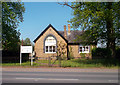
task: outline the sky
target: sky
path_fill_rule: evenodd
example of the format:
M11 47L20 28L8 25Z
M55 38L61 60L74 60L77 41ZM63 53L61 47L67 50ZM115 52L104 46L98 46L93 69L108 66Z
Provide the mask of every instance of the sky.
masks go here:
M24 16L24 21L21 23L19 25L18 29L19 29L21 34L20 39L24 39L23 40L27 38L31 38L30 39L33 44L34 39L37 38L38 35L50 24L54 25L52 26L56 28L56 30L64 30L64 25L70 24L67 21L71 19L73 17L72 14L72 9L69 7L60 5L56 2L24 2L25 10L26 10L23 16Z

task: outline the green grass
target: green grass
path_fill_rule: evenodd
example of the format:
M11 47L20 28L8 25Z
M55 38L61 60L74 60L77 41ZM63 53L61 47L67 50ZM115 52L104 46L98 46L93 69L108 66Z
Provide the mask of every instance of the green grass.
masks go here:
M20 63L2 63L2 66L20 66ZM21 66L30 66L30 62L28 60L27 62L23 62Z
M119 61L115 60L111 60L101 59L94 59L96 60L92 59L94 60L79 59L71 59L73 60L63 61L62 62L62 67L110 67L108 68L113 67L118 67L119 66L119 62L118 64Z
M83 59L73 59L71 60L62 60L61 62L61 66L64 67L79 67L84 68L88 67L86 68L91 67L89 68L94 67L98 67L96 68L100 67L111 68L115 68L120 66L119 61L115 59L93 59L89 60ZM38 60L34 62L33 65L34 66L48 66L49 61L47 60ZM18 63L2 63L2 66L20 66L20 64ZM30 61L26 61L28 62L23 62L21 66L30 66ZM59 61L57 60L54 64L54 60L51 60L51 63L54 65L58 66L59 65Z

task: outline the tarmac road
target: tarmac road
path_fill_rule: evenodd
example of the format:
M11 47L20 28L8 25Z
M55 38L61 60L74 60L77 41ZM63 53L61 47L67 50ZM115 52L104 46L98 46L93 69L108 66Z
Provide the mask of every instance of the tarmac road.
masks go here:
M3 71L2 74L2 83L118 83L118 72L50 72L44 71L46 72L34 71L36 72L32 71Z

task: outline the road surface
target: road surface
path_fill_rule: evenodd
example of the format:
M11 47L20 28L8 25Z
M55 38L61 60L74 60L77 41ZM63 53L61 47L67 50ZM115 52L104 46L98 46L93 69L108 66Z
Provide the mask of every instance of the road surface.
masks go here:
M70 71L72 72L68 71L70 72L64 71L59 72L55 71L57 72L43 71L20 71L12 70L14 71L9 70L11 71L7 70L3 70L5 71L2 71L2 83L118 83L118 73L117 71L102 72L104 71L100 72L102 71L95 72L89 71L91 72L86 71L88 72L78 72Z

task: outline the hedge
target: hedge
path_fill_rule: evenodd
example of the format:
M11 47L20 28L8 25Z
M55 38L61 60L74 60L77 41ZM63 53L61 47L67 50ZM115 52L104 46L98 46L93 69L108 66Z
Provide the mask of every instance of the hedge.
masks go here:
M116 51L116 58L119 59L120 59L120 48L117 48Z
M20 61L20 52L18 51L14 51L6 50L2 50L2 62L5 63L15 63ZM22 53L22 61L25 62L29 60L29 54L24 53L23 55Z
M111 56L111 51L106 48L93 48L92 51L92 57L95 58L107 58L107 56Z
M112 55L112 54L111 50L110 50L106 48L93 48L92 51L92 57L95 58L105 58L113 56ZM115 52L116 52L115 58L120 59L120 48L116 48Z

